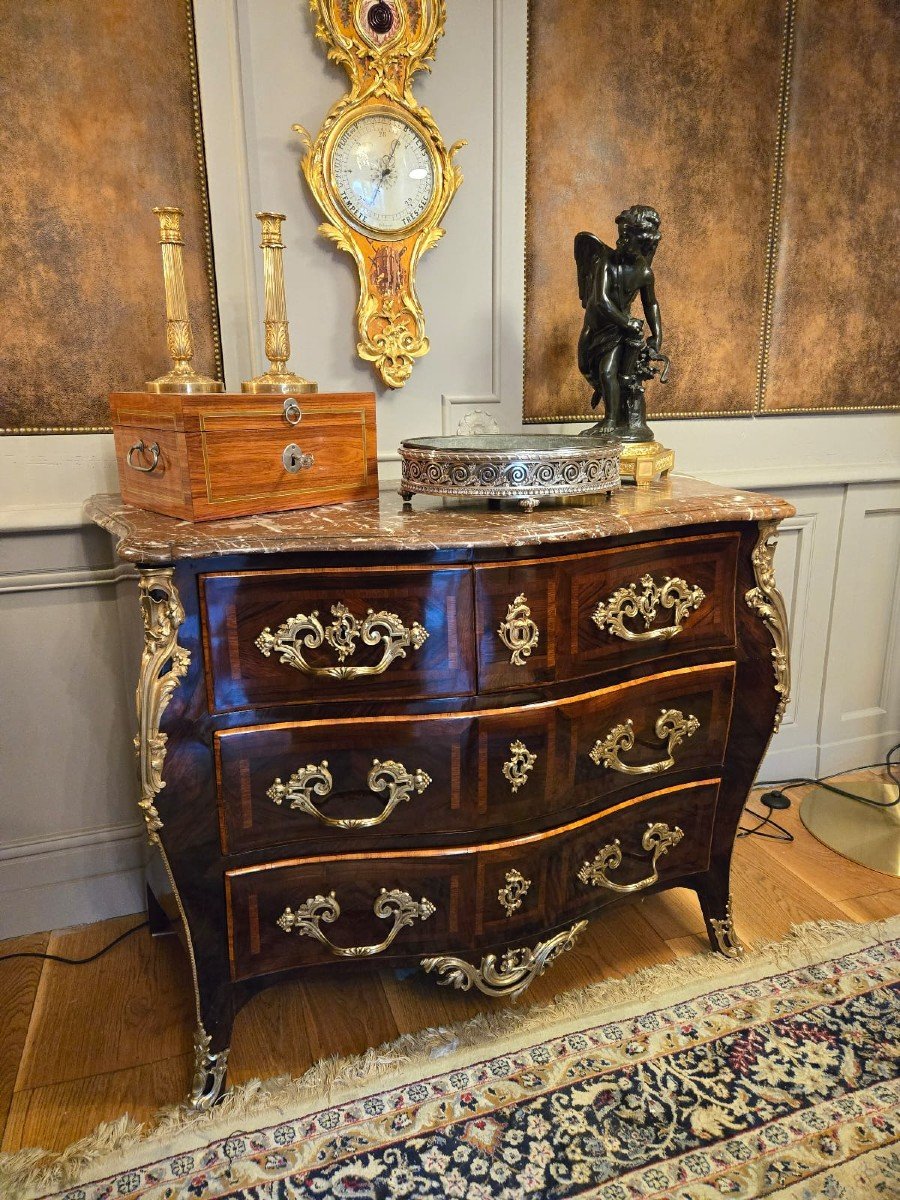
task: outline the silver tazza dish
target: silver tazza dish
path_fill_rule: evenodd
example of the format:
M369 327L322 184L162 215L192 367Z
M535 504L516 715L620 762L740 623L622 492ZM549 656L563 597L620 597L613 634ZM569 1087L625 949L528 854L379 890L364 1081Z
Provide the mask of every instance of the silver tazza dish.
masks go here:
M401 443L399 450L402 467L400 493L406 502L415 494L518 500L523 508L535 508L542 498L607 493L620 486L619 459L620 444L617 438L524 434L518 435L454 436L410 439Z

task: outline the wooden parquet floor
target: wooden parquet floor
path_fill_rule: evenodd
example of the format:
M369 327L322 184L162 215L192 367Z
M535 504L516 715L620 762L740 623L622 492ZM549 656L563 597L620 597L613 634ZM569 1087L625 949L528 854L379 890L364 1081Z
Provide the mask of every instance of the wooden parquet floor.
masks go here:
M141 931L92 964L74 967L29 958L0 962L0 1127L3 1151L36 1145L57 1150L91 1131L98 1122L129 1113L140 1121L185 1095L189 1084L193 1010L188 964L175 937L153 938ZM459 1022L490 1004L485 998L438 988L419 972L400 979L386 970L347 985L322 980L274 987L253 1000L237 1017L230 1062L232 1082L287 1073L300 1074L320 1057L353 1055L404 1033ZM737 930L747 946L784 937L792 924L817 919L868 921L900 913L900 880L852 864L812 838L799 821L796 803L782 818L797 840L790 845L749 837L738 842L732 873ZM590 925L576 947L532 986L525 1000L544 1004L559 992L709 949L694 893L679 889L609 909ZM0 942L0 954L21 950L47 951L73 957L86 957L141 919L134 916Z

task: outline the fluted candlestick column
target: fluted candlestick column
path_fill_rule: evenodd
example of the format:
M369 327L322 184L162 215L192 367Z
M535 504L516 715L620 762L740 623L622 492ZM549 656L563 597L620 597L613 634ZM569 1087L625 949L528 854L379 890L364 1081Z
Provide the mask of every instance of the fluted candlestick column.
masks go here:
M166 341L174 365L169 372L146 384L146 391L157 393L189 393L222 392L224 388L223 382L198 374L193 367L194 342L188 307L184 273L183 254L184 240L181 224L184 211L179 208L162 206L153 209L159 220L166 308Z
M319 391L317 384L289 371L287 365L290 354L289 328L287 318L283 266L284 245L281 235L282 222L286 219L283 213L260 212L255 215L261 221L265 299L265 353L271 365L266 372L242 384L242 391L249 393L310 393Z

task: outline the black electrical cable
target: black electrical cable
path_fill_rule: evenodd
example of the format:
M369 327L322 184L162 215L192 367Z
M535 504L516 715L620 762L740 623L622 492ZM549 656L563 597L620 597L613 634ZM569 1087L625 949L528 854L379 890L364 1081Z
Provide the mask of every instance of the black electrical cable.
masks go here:
M825 781L850 772L842 771L816 779L797 777L790 779L758 782L754 787L772 789L759 798L768 811L765 815L747 807L744 812L757 820L757 825L750 827L738 827L737 838L754 835L791 844L794 840L793 834L773 819L772 809L785 809L791 802L785 794L786 790L797 786L812 785L820 786L835 794L875 808L884 809L892 808L900 804L900 779L895 773L892 758L900 749L900 742L889 750L885 759L858 767L856 771L878 766L884 768L897 788L897 797L890 802L882 803L835 786ZM765 826L772 826L777 832L764 832Z
M842 789L825 781L850 772L841 771L816 779L801 777L772 781L761 781L754 787L778 787L783 793L786 788L807 785L818 785L833 793L873 808L888 809L900 805L900 779L894 770L893 756L900 750L900 743L896 743L888 752L885 759L853 769L861 770L876 766L884 768L897 789L897 796L892 800L885 803Z
M149 921L145 920L130 928L118 936L104 947L90 956L79 959L69 958L49 953L31 952L16 952L0 956L0 962L11 959L20 958L35 958L70 965L83 965L94 961L105 954L126 938L149 925Z

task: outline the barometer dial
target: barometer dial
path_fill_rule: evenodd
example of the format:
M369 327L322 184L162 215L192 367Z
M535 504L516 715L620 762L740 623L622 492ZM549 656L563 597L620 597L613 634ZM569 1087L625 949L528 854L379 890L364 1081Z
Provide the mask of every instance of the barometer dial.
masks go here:
M435 180L434 162L426 142L416 129L404 119L386 112L365 114L346 126L335 142L331 157L332 182L335 194L351 221L363 229L380 234L400 235L416 224L428 210L434 196Z

